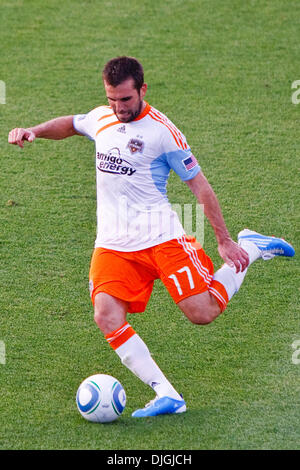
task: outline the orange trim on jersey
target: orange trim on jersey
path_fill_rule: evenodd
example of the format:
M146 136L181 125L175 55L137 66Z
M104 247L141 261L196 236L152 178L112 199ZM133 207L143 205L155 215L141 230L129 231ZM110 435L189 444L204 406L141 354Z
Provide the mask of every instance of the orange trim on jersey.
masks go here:
M106 129L114 125L118 124L122 123L121 122L117 120L102 127L96 132L96 136L101 132Z
M130 326L128 322L125 322L121 327L114 331L106 335L105 338L113 349L115 350L116 349L126 342L129 338L133 336L135 333L134 329Z
M145 101L146 105L142 113L133 120L136 121L143 119L150 111L151 109L151 106L146 102Z
M183 144L184 144L184 141L181 133L177 128L167 117L163 115L160 111L152 109L151 111L157 118L161 120L162 124L163 123L171 129L173 130L173 131L176 135L179 141Z
M182 147L181 146L177 138L175 133L172 130L168 124L161 119L159 118L151 112L150 114L149 112L150 117L156 121L161 123L166 126L172 135L178 147Z
M166 120L166 118L158 112L154 112L153 108L152 108L150 113L149 114L150 117L156 121L166 126L172 135L178 147L184 150L188 149L188 147L181 136L181 135L177 128L173 125L172 125L170 121Z
M115 115L115 113L110 113L112 114L105 115L99 118L98 121L100 121L101 120Z

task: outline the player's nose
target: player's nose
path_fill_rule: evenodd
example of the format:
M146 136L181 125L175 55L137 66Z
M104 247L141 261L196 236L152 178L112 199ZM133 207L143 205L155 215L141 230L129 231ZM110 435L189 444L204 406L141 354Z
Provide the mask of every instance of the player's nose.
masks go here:
M115 107L116 105L116 112L118 113L122 113L126 111L123 103L121 102L116 102Z

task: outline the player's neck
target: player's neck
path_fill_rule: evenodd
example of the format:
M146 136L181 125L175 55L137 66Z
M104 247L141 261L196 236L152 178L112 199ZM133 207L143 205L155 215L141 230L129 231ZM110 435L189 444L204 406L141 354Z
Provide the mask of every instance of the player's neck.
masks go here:
M146 105L147 103L143 100L139 115L138 114L138 118L142 113L143 115L144 109L145 111Z
M134 120L139 120L146 116L147 113L149 112L150 108L149 104L145 101L142 101L142 102L139 114L138 114Z

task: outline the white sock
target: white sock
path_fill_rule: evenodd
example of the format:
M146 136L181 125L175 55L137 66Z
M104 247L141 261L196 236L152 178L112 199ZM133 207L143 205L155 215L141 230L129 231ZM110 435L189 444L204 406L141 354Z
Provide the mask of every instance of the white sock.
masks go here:
M179 400L182 400L182 398L167 379L151 356L149 349L144 342L128 323L125 323L122 327L109 335L106 335L106 338L117 354L120 358L122 363L141 380L152 388L159 397L166 396Z
M249 257L249 264L247 268L242 272L237 273L235 267L230 267L229 265L225 264L214 274L213 279L221 283L224 287L227 293L229 301L238 291L244 279L248 269L251 264L261 257L261 252L254 243L247 241L241 241L240 246L248 253Z
M240 287L243 281L246 274L248 267L242 272L236 273L235 267L231 267L225 263L218 271L214 274L213 279L221 283L224 287L227 293L228 297L228 302L232 298L234 294L236 294Z
M261 258L261 253L258 247L253 243L249 241L241 239L240 243L239 243L242 248L248 253L249 259L249 265L248 267L255 261L260 258Z

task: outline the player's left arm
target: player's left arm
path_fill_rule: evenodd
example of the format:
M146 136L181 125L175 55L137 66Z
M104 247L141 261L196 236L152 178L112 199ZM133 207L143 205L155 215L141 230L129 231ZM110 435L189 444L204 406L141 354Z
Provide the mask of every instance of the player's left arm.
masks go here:
M237 243L233 241L226 226L218 200L214 191L202 171L201 171L194 177L186 181L186 183L199 202L204 208L204 213L213 228L217 240L219 253L223 260L228 264L236 267L237 272L242 271L249 265L249 258L247 253Z
M15 145L19 145L22 149L24 146L24 141L33 142L37 138L42 138L55 140L59 140L76 135L82 135L73 127L73 116L61 116L48 121L29 128L15 128L10 131L8 137L8 143Z

